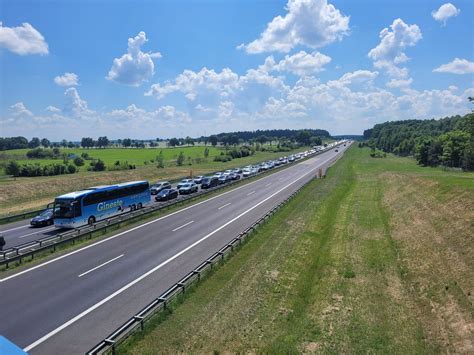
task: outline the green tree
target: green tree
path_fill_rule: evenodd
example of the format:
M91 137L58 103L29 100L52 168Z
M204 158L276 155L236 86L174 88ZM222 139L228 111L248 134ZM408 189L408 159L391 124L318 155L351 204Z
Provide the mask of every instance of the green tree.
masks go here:
M18 177L20 174L20 165L15 161L9 161L5 168L5 172L7 175L11 175L15 177Z
M76 157L73 161L75 165L79 167L79 166L83 166L84 164L84 159L83 159L80 157Z
M41 142L39 138L38 137L34 137L34 139L33 137L29 143L28 142L28 147L31 148L36 148L40 146Z
M182 166L185 160L185 154L184 156L183 152L180 152L177 159L177 164L178 166Z
M179 145L179 139L175 138L171 138L168 143L170 145L168 146L174 147Z
M46 148L50 146L51 144L51 143L47 138L43 138L41 141L41 145Z
M452 167L462 167L464 157L464 153L468 145L470 138L469 133L461 131L452 131L447 133L440 136L440 140L442 144L443 150L442 154L441 159L444 165Z
M208 158L209 154L209 148L206 147L204 151L204 157L207 158Z
M163 152L161 149L160 152L156 158L157 166L159 168L163 168L165 167L164 162Z
M216 146L218 142L218 139L216 135L211 135L209 138L209 140L212 146Z

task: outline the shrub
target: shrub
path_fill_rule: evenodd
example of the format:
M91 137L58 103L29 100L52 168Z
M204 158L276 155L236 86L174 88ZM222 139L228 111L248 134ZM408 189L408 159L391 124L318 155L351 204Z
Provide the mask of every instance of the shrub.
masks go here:
M75 165L70 164L70 165L67 166L67 172L70 174L76 173L77 170Z
M185 156L184 156L183 152L180 152L177 159L177 164L178 166L182 166L185 160Z
M105 164L103 161L99 159L100 160L94 161L96 162L91 162L92 171L104 171L106 169Z
M80 157L76 157L73 161L75 165L79 167L79 166L83 166L84 164L84 159Z
M5 169L5 173L8 175L12 175L16 177L19 176L20 170L20 165L15 161L11 161L6 165Z

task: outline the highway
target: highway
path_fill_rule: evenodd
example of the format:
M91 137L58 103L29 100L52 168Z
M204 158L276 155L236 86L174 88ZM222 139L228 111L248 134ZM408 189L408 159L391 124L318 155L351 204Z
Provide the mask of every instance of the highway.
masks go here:
M1 312L0 333L32 354L77 354L84 353L186 274L314 176L321 167L326 168L348 148L340 146L338 153L334 149L218 195L99 241L90 245L16 273L0 280L0 306Z

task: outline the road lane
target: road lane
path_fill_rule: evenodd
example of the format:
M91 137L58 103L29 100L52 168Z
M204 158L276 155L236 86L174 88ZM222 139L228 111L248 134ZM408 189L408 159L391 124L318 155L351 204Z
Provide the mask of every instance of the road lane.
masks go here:
M227 242L247 226L251 224L313 175L322 162L327 165L336 154L329 152L256 181L249 186L243 186L197 207L159 219L155 222L84 250L0 283L0 288L4 296L0 301L1 310L5 310L4 319L12 319L7 323L0 325L0 332L23 346L28 346L57 329L89 308L108 297L162 263L200 240L203 236L218 230L201 242L150 274L150 278L144 278L122 293L100 305L97 309L65 327L32 348L33 352L47 353L52 351L74 353L86 350L151 300L144 301L152 292L155 297L192 268ZM113 263L78 282L77 275L121 254L125 254L118 263ZM135 295L138 287L143 293L126 303L116 303L127 298L129 293ZM288 186L296 177L289 179L284 178L290 168L292 173L304 177ZM107 317L101 309L107 310L113 303L118 310ZM171 234L171 227L176 228L191 220L195 222ZM270 189L264 187L270 180L274 186ZM219 210L219 208L229 202L232 206ZM71 335L80 329L80 337ZM270 195L281 188L285 188L274 196ZM256 207L243 215L252 205ZM149 280L160 280L158 285ZM174 268L166 272L171 264ZM245 190L253 192L250 196Z

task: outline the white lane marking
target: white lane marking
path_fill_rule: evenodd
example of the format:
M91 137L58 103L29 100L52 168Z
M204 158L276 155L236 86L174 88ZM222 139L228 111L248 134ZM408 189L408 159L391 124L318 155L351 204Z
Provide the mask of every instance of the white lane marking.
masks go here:
M255 193L255 191L251 191L251 192L246 195L249 196Z
M191 222L188 222L185 224L172 230L174 232L184 227L186 227L186 226L191 224L195 222L193 221L189 221Z
M10 276L0 279L0 283L4 282L21 275L42 267L67 257L88 249L114 239L123 235L144 227L164 219L182 212L213 200L220 197L238 190L244 188L268 178L274 177L278 174L286 172L291 169L296 167L298 165L294 165L289 167L286 169L279 171L274 174L269 175L236 188L197 203L156 219L140 225L112 236L71 252L63 255L56 258L37 265L25 270L19 272ZM323 164L330 160L332 157L322 163Z
M232 204L230 203L228 203L218 208L218 210L220 210Z
M272 185L272 183L269 183L264 186L267 187L268 187Z
M124 254L122 254L118 256L97 266L83 273L78 275L79 278L90 273L118 259L124 256Z
M18 239L24 238L31 235L40 233L52 230L57 229L56 227L52 227L52 228L42 230L38 230L35 232L34 232L17 237L20 238Z
M0 233L4 233L15 230L31 226L28 224L29 225L25 225L13 228L6 230L4 230L0 231Z
M47 334L28 346L24 348L24 351L29 351L42 343L61 331L101 306L107 302L136 284L172 261L207 239L230 224L256 208L284 190L309 174L316 170L316 168L314 168L269 196L232 219L182 250L132 281L113 293L82 312L76 316ZM326 161L328 161L334 157L332 157Z

